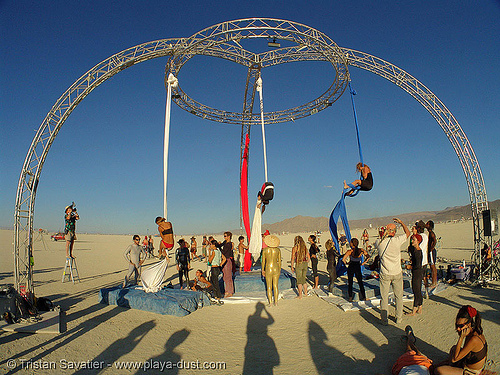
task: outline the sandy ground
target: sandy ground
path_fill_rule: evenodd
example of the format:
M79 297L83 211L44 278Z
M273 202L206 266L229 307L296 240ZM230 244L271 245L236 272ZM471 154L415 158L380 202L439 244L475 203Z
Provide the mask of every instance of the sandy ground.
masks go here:
M48 297L64 310L63 321L64 332L58 335L46 334L28 334L0 332L0 373L34 373L38 374L69 373L89 374L102 373L188 373L203 371L176 367L179 363L186 367L205 363L214 367L216 362L225 362L225 370L204 370L215 373L240 374L292 374L296 373L315 374L390 374L391 365L404 350L400 339L407 324L411 324L417 336L419 349L436 361L443 360L458 337L454 329L454 318L459 307L464 304L472 304L481 312L489 350L488 358L494 361L489 368L500 372L500 283L494 283L485 288L473 288L464 284L458 284L424 301L423 314L413 317L406 317L397 326L392 320L388 326L379 325L379 309L345 312L315 296L305 298L281 300L277 307L266 307L261 303L233 304L206 307L182 318L99 304L97 294L99 288L119 285L124 278L126 263L122 255L132 236L79 234L75 247L81 283L60 282L65 260L64 241L52 242L47 235L44 242L39 239L35 242L35 295ZM435 231L442 240L438 256L453 261L469 260L473 244L472 222L437 225ZM2 230L0 234L0 284L13 283L12 231ZM295 234L280 235L284 268L289 268L290 248ZM116 369L120 364L128 361L155 367L174 365L171 369ZM165 279L177 285L177 275L170 266ZM326 283L326 260L320 262L321 283ZM205 264L197 260L192 263L192 269L203 268ZM322 246L329 236L325 233L320 236ZM354 230L352 235L360 237L361 231ZM98 369L80 368L94 364ZM375 229L369 233L374 239ZM46 365L53 369L39 369Z

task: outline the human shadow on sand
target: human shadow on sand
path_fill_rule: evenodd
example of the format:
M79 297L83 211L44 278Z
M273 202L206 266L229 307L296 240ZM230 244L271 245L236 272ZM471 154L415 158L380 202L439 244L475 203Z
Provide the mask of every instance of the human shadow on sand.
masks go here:
M372 373L369 360L357 360L343 353L335 347L328 345L328 336L321 326L312 320L309 323L308 332L310 353L315 365L318 374L339 374L343 373L356 374L363 374Z
M404 328L409 322L399 326L390 324L386 326L380 323L380 314L373 311L365 310L361 310L360 314L367 322L377 329L386 339L387 343L379 345L366 335L359 331L353 335L361 345L374 354L374 358L371 363L371 368L375 371L385 373L390 373L391 368L400 355L404 353L404 347L401 338L406 335ZM433 345L426 342L418 338L417 346L420 351L431 359L436 359L445 358L447 354ZM418 332L414 333L418 336Z
M273 367L280 365L280 357L273 339L268 334L268 327L274 323L274 319L262 302L257 302L255 313L248 317L247 328L247 343L245 347L245 354L243 370L243 375L256 374L273 374Z
M64 347L76 339L84 335L101 324L110 320L117 315L126 310L117 306L111 309L107 306L102 304L96 304L75 313L81 316L88 316L101 310L105 310L101 314L93 316L91 319L86 319L74 327L59 335L56 335L49 339L42 341L39 345L32 346L23 351L16 354L8 359L12 359L25 358L30 355L30 361L35 362L44 358L50 353ZM12 374L17 372L22 369L22 363L18 361L18 365L6 374ZM0 366L7 362L6 361L0 361ZM15 333L7 337L14 337ZM0 344L4 344L6 342L0 342ZM33 353L38 353L37 355L33 355Z
M148 332L157 325L151 320L136 327L125 337L114 342L90 362L96 363L113 364L124 355L131 352L135 348ZM89 373L89 369L80 369L73 374L84 374ZM107 369L104 365L103 368L96 372L94 369L91 373L98 373Z
M177 351L173 350L180 345L186 340L190 333L190 330L182 329L172 334L165 344L165 351L159 356L151 358L144 362L148 364L153 373L159 373L178 374L180 367L184 368L186 366L179 366L183 357ZM143 374L147 369L139 369L135 374Z

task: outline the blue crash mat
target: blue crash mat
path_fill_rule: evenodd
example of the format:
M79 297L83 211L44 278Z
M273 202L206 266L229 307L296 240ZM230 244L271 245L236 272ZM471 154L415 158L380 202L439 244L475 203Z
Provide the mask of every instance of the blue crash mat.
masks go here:
M157 313L164 315L185 316L198 309L211 304L210 300L203 292L184 290L177 290L165 288L155 293L147 293L135 286L126 288L117 287L111 288L104 288L99 291L99 302L106 304L147 311Z

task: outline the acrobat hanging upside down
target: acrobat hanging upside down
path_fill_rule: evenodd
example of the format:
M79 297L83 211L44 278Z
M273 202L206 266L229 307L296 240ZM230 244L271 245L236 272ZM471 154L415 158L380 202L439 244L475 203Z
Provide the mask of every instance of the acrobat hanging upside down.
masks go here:
M266 205L273 199L274 195L274 187L273 183L269 182L265 182L262 187L260 192L259 190L258 195L257 193L258 197L262 203L262 206L261 213L264 213Z

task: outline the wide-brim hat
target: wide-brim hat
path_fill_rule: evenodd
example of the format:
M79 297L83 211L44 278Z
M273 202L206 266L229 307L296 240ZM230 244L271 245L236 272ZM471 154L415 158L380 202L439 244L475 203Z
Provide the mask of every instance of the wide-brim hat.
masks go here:
M264 239L264 243L269 247L277 247L280 245L280 241L278 237L274 235L267 235Z

